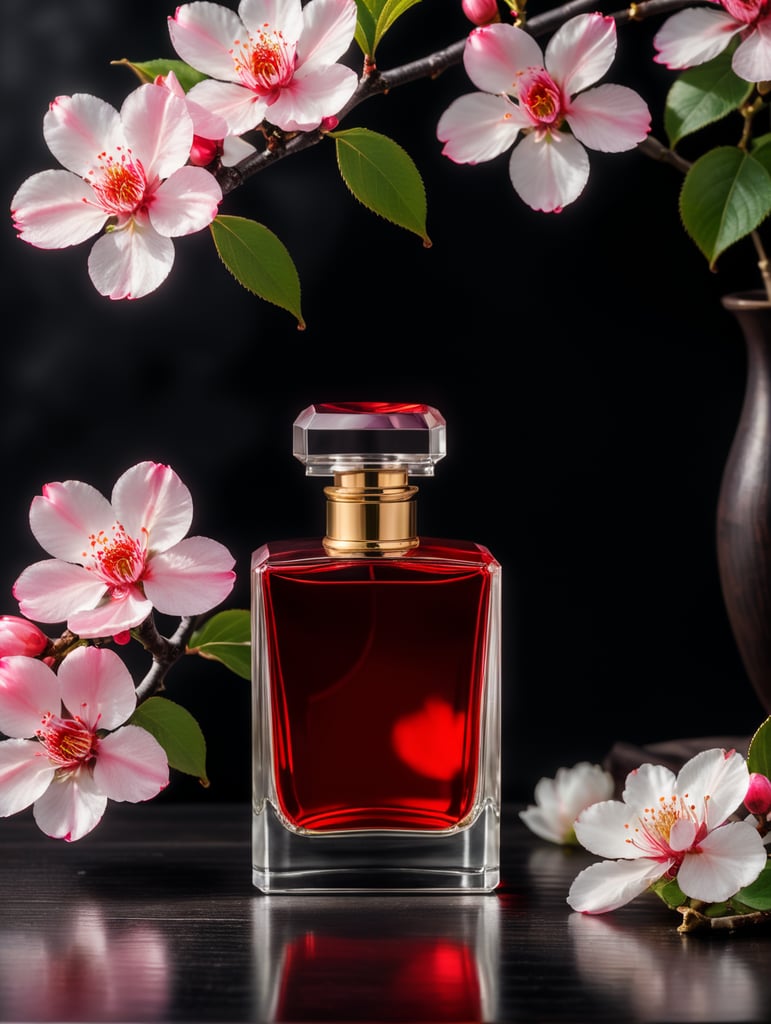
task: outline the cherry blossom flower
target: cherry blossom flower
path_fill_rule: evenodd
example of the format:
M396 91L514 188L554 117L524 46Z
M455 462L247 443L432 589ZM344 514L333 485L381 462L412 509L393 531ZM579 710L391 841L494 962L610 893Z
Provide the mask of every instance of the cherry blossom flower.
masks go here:
M26 179L12 199L11 210L19 238L39 248L57 249L79 244L107 228L91 249L88 264L90 278L100 294L116 299L145 297L166 279L175 259L172 238L203 230L215 217L223 194L214 176L202 168L187 165L193 139L193 124L185 102L169 90L149 83L130 93L119 112L105 101L85 93L54 99L44 119L44 137L49 148L66 170L46 170Z
M684 69L707 62L724 51L733 37L739 35L741 40L732 57L732 67L737 76L749 82L761 82L771 79L771 9L765 0L720 0L719 4L679 11L667 19L658 30L653 41L657 53L653 60L672 69Z
M141 624L155 607L159 612L183 616L196 615L210 610L230 593L235 579L233 558L225 546L209 538L185 536L191 524L193 508L190 492L170 467L147 461L128 469L114 485L111 503L94 487L79 481L48 483L32 502L30 512L31 530L44 549L54 556L24 569L13 587L22 612L38 622L67 622L68 628L80 637L93 638L119 634Z
M744 800L744 805L749 812L754 815L765 817L771 813L771 781L765 774L755 772L750 775L749 785Z
M515 144L508 166L514 190L532 209L555 213L579 197L588 180L589 160L585 147L609 153L630 150L645 138L650 129L650 112L639 95L627 87L609 84L586 89L608 70L616 53L616 31L614 19L598 14L581 14L565 22L549 41L544 56L536 40L521 28L501 23L478 27L469 34L464 51L464 64L471 81L482 91L461 96L441 116L437 130L438 139L445 143L443 153L456 163L474 164L495 158Z
M501 21L498 6L498 0L462 0L462 9L467 18L476 25L483 25Z
M541 778L536 785L534 795L535 803L519 813L521 820L539 837L558 844L576 844L574 823L580 812L594 803L607 800L612 796L614 783L611 774L598 765L581 762L570 768L559 768L554 778Z
M0 617L0 657L5 657L11 655L24 655L30 657L37 657L49 646L49 638L33 623L18 616L6 615Z
M130 673L116 653L105 648L82 647L71 652L61 664L57 673L40 661L22 656L0 658L0 730L10 738L0 742L0 816L7 817L32 805L37 826L50 837L74 841L89 833L101 820L108 800L139 802L154 798L169 782L169 770L165 751L151 734L138 726L124 724L136 707L136 694Z
M748 821L728 820L741 806L749 785L749 773L744 759L734 751L715 749L700 752L683 765L677 777L665 766L646 764L628 774L621 800L596 803L580 814L574 827L579 842L590 852L609 859L585 869L574 880L567 899L572 909L587 913L603 913L622 906L646 890L656 880L675 877L685 896L707 902L722 902L756 879L766 863L766 850L758 831Z
M284 131L308 131L318 128L326 118L336 114L352 95L359 81L355 71L337 62L353 42L357 15L356 0L311 0L303 7L300 0L242 0L236 13L218 4L204 1L181 5L168 23L172 44L183 61L210 77L192 87L187 97L227 120L231 134L240 135L266 120Z

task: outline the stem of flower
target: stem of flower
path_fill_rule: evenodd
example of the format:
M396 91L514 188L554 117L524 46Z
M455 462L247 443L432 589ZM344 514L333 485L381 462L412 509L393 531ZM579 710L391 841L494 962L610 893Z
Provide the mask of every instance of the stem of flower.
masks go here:
M166 675L173 664L186 653L187 643L195 628L197 620L195 617L182 617L178 627L172 636L168 638L161 635L157 628L152 612L145 621L131 633L153 657L152 666L136 689L137 704L164 690Z

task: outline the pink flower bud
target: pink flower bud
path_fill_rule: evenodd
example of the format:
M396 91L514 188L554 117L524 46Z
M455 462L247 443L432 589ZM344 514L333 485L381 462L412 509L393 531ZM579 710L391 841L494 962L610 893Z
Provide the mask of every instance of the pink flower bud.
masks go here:
M203 167L208 167L214 159L222 153L222 145L221 141L207 139L197 135L194 136L189 158L189 162L194 166Z
M771 811L771 782L768 777L760 773L751 773L749 786L744 801L745 806L750 813L758 815L765 816Z
M478 27L500 21L500 17L497 0L462 0L462 8L467 18Z
M21 617L8 615L10 616L0 616L0 657L15 655L22 655L35 658L45 650L49 642L48 637L33 623Z

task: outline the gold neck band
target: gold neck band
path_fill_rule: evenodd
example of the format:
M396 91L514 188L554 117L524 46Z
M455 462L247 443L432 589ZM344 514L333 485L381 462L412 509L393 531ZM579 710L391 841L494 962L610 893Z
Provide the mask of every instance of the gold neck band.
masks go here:
M392 556L402 554L418 546L415 497L418 487L409 484L407 471L403 469L363 468L335 473L335 484L324 489L327 499L327 533L322 544L328 554L334 556L354 556L369 555Z

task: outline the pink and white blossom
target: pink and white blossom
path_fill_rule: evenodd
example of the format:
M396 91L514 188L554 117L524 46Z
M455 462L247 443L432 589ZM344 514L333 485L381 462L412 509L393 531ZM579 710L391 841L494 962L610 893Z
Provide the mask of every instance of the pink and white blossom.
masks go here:
M657 879L677 877L678 886L687 897L708 902L723 902L757 878L767 861L766 849L756 828L747 821L730 820L742 804L749 786L749 773L744 759L736 752L716 749L702 751L684 764L677 776L662 765L645 764L628 774L621 801L610 800L594 804L580 814L575 824L576 839L590 852L608 859L584 869L574 880L567 899L573 910L595 914L614 910L648 889Z
M116 653L104 648L82 647L71 652L61 664L57 674L41 661L23 656L0 658L0 731L10 738L0 742L0 816L7 817L33 805L34 819L42 831L51 837L74 841L89 833L103 817L108 799L140 803L156 796L170 781L166 754L156 739L142 727L124 724L136 708L136 694L130 673Z
M110 501L91 485L73 480L46 484L30 506L31 531L44 549L54 556L24 569L14 585L14 594L24 615L39 622L66 622L69 629L79 637L92 638L118 635L141 624L153 609L179 617L204 613L218 604L230 593L235 580L233 555L221 544L205 537L185 537L192 522L193 506L189 490L170 467L146 461L132 467L117 480Z
M477 27L469 34L464 51L464 65L471 80L481 91L458 97L441 116L436 133L444 144L443 153L456 163L474 164L493 159L514 146L508 167L513 187L524 202L537 211L557 212L578 198L588 181L589 161L586 148L610 153L633 149L650 131L650 112L638 93L624 86L605 84L587 89L602 77L611 65L616 52L616 28L613 18L597 14L580 14L563 24L549 41L544 55L535 39L523 29L505 23Z
M326 119L338 113L355 91L359 78L353 70L338 62L353 42L357 15L356 0L311 0L303 7L301 0L241 0L237 14L224 6L204 0L181 5L168 23L172 44L182 60L209 77L191 88L188 98L227 120L230 134L240 135L266 121L285 131L308 131L318 128Z
M119 112L103 100L87 94L57 97L44 117L44 137L51 152L66 169L42 171L25 180L12 199L11 211L20 239L42 249L57 249L76 245L107 229L91 248L88 265L91 280L100 293L113 299L139 298L155 290L166 278L174 262L173 238L202 230L215 218L223 193L210 172L187 164L193 141L193 123L184 100L167 90L150 83L131 92Z
M655 61L672 69L683 69L702 64L716 57L726 49L732 38L739 35L740 41L731 59L732 67L737 76L749 82L763 82L771 79L771 9L766 0L722 0L709 6L682 10L671 16L663 23L654 37Z
M534 793L535 803L519 813L520 819L537 835L545 840L559 844L576 844L574 823L581 811L597 802L607 800L612 796L614 785L612 776L599 765L581 762L570 768L560 767L553 778L541 778L536 785Z

